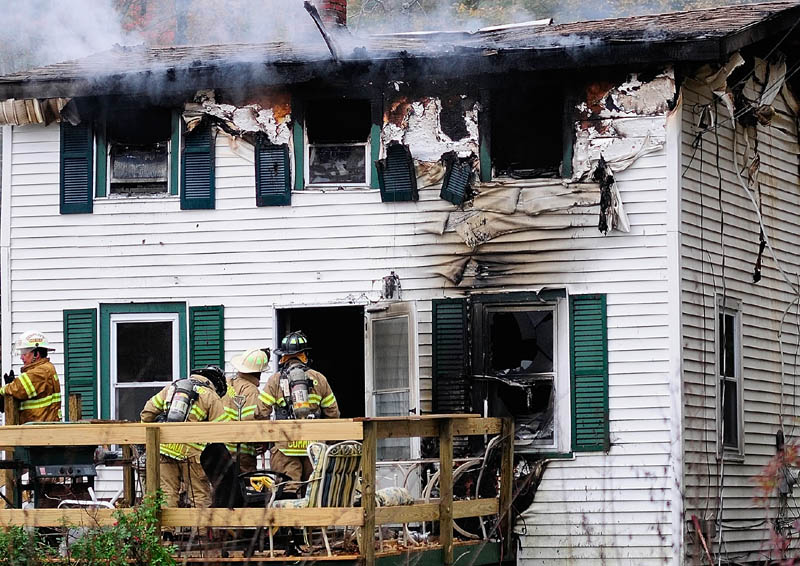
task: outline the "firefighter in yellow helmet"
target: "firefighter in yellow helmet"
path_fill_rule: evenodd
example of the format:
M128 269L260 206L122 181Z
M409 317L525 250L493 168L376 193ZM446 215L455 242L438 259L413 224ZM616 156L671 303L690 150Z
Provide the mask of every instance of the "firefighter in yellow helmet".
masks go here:
M61 388L56 371L48 356L54 349L49 347L47 338L39 331L27 331L15 342L15 347L20 356L23 365L19 376L13 379L13 371L10 376L4 376L6 382L0 389L0 394L12 396L20 401L19 423L23 424L30 421L51 422L61 421Z
M274 352L280 355L278 371L269 378L264 389L259 396L259 418L267 418L274 410L276 419L339 418L340 412L333 391L324 375L308 367L310 346L306 337L301 331L288 333L282 340L280 348ZM306 450L312 439L275 443L270 452L270 466L272 470L285 473L295 481L307 481L311 474L312 468ZM293 491L290 486L284 491Z
M261 374L268 366L269 360L269 349L251 348L231 358L231 364L238 373L228 381L227 393L223 398L224 407L229 419L233 421L255 420L258 409L259 385ZM250 472L256 470L256 445L248 443L228 443L227 447L234 459L239 461L239 469L241 473Z
M181 379L165 387L155 395L149 399L140 415L142 422L219 422L229 420L220 397L225 396L227 386L223 370L216 366L209 366L205 368L192 370L190 378ZM182 482L192 506L200 508L210 507L212 500L210 483L200 463L200 456L205 446L204 442L181 444L160 444L160 486L165 495L167 507L178 507Z

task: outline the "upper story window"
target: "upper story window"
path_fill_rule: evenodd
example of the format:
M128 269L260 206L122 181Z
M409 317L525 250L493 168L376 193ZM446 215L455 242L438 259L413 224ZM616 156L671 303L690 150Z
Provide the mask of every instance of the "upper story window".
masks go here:
M308 101L305 116L307 142L306 147L306 166L305 177L309 185L324 186L369 186L371 167L370 142L371 120L371 104L369 100L340 99L316 99Z
M559 177L561 165L564 156L563 123L563 96L561 90L539 84L492 91L490 108L491 138L491 158L494 176L509 176L513 178L536 178Z
M167 109L157 108L117 110L108 114L106 121L106 131L108 159L108 177L109 195L151 195L168 193L170 140L172 133L171 112Z

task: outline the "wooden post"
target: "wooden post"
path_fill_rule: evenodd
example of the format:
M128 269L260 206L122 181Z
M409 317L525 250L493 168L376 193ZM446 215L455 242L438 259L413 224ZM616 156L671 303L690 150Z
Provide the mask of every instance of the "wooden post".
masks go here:
M130 507L134 506L136 490L134 464L133 462L134 454L132 446L128 445L123 445L122 449L123 459L125 463L123 466L123 498L126 506Z
M440 494L439 517L440 542L442 546L442 562L444 566L452 566L454 558L453 553L453 420L448 418L439 421L439 452L440 466L439 489Z
M376 558L374 540L375 526L375 507L377 448L377 423L373 421L363 421L362 465L362 496L361 503L364 515L361 542L361 553L363 557L365 566L374 566Z
M21 503L18 499L16 470L11 469L4 472L5 482L5 492L7 499L13 503L13 508L19 508ZM15 425L19 424L19 401L9 395L4 395L4 403L5 425ZM13 448L7 448L5 452L5 458L12 461L14 457L14 452Z
M514 424L512 418L504 418L502 422L501 442L502 448L500 478L499 509L499 522L500 532L503 538L504 549L506 556L510 556L513 550L512 543L512 535L511 512L513 499L514 435Z
M69 395L68 402L68 406L67 419L74 422L82 420L82 398L80 394L73 393Z
M146 495L155 495L160 487L160 428L156 426L146 428ZM160 513L159 520L158 530L160 530Z

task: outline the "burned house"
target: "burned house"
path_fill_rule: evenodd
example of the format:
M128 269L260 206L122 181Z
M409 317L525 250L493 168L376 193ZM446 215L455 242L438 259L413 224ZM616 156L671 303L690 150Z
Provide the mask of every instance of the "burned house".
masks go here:
M796 438L800 290L797 221L800 210L797 82L800 3L779 2L561 25L540 22L456 32L357 37L330 18L316 42L168 47L120 47L94 56L0 78L3 132L0 270L3 343L30 326L51 335L65 390L83 394L83 418L135 419L148 396L199 363L222 363L247 345L272 346L289 329L303 329L313 342L315 367L330 378L345 417L460 411L515 418L519 472L537 470L518 507L519 564L700 564L708 556L743 563L779 558L770 528L784 532L800 514L786 489L758 501L753 479L776 454L776 436ZM378 447L382 462L407 462L430 449L412 440L387 440ZM384 481L396 479L395 465L382 466ZM12 366L11 352L3 349L3 370Z

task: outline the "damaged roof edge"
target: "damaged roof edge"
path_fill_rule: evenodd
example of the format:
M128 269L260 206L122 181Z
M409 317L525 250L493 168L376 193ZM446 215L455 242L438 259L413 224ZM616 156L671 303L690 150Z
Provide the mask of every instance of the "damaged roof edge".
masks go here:
M350 85L357 81L418 79L422 76L434 78L463 77L467 74L490 75L514 71L529 71L567 70L580 67L608 67L620 65L720 61L728 55L727 46L723 49L720 38L705 38L691 41L637 41L578 45L566 47L528 48L493 50L461 48L457 54L443 56L399 57L347 60L333 67L329 61L257 63L235 63L198 67L172 68L86 78L66 77L53 80L0 80L0 99L75 97L122 94L146 96L151 93L161 98L193 94L197 89L214 88L228 85L231 75L252 77L247 87L298 84L321 78L346 80Z
M776 13L760 21L746 27L725 37L720 40L720 58L725 58L745 47L757 43L777 34L788 33L797 27L800 16L800 5Z

